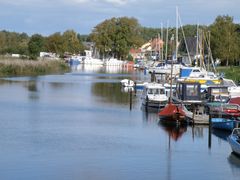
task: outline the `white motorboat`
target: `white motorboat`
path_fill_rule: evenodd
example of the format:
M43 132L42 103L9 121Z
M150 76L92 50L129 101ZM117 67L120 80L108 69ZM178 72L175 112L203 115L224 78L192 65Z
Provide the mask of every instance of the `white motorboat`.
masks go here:
M134 81L133 81L129 79L125 79L121 80L121 82L122 86L127 87L133 87L135 85Z
M168 101L168 97L167 97L165 88L162 84L156 83L148 83L144 85L143 92L141 97L142 101L142 105L146 107L147 108L154 108L159 109L165 107Z

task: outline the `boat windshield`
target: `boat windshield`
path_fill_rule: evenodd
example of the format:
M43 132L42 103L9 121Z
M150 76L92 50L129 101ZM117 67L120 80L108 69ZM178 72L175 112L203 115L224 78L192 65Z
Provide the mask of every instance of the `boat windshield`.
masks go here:
M236 128L238 129L234 129L233 134L234 135L238 136L240 139L240 128Z
M165 93L164 89L148 89L148 94L152 94L156 95L159 94L165 94Z

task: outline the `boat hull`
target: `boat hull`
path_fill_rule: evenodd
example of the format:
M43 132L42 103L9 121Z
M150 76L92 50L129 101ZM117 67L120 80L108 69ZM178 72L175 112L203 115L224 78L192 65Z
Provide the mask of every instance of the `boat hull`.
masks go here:
M166 123L181 123L179 124L187 123L186 116L185 112L184 112L182 107L181 106L170 103L168 104L159 112L159 116L160 120Z
M233 152L239 155L240 155L240 137L238 137L234 135L230 135L228 139L228 141L231 147Z
M214 128L224 130L232 131L236 126L236 121L234 120L222 118L212 118L212 128Z
M165 107L167 103L167 101L157 101L147 100L149 101L143 100L142 103L143 106L147 108L161 109Z
M187 124L187 121L185 116L178 113L177 114L173 114L168 116L159 116L159 118L162 123L169 124Z

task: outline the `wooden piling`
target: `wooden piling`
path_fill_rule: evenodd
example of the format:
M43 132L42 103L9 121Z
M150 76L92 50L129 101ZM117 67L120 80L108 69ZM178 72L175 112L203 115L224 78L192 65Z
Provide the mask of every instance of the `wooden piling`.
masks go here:
M209 132L208 136L209 134L208 139L208 146L210 150L211 148L211 138L212 124L212 117L210 113L209 114Z
M130 90L130 110L132 110L132 90Z
M136 97L137 91L136 82L134 82L134 91Z

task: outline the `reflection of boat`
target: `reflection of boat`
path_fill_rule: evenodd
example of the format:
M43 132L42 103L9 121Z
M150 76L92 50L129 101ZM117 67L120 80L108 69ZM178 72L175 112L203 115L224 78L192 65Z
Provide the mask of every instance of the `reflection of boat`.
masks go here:
M228 158L228 161L233 165L236 167L240 168L240 157L235 154L236 153L231 153Z
M229 143L231 146L233 152L239 155L240 155L240 128L234 128L232 132L228 139Z
M123 87L122 86L121 91L125 93L133 92L134 90L134 88L132 87Z
M160 84L156 83L148 83L146 84L145 84L141 98L142 100L142 105L146 107L147 108L154 108L158 109L163 108L166 104L168 100L168 97L166 96L165 87Z
M213 134L217 137L226 141L227 141L227 139L231 133L229 132L231 131L224 131L217 129L213 129L212 134Z
M213 118L211 119L212 123L212 127L218 129L232 131L236 126L236 120L232 119L224 118Z
M240 164L240 156L236 155L235 153L231 153L228 158L228 162L229 162L231 168L234 175L234 176L239 177L240 175L240 170L239 172Z
M171 124L173 125L166 124L162 121L159 121L160 126L163 127L164 130L168 132L169 136L174 140L177 141L183 134L183 133L187 131L187 125L175 125Z

